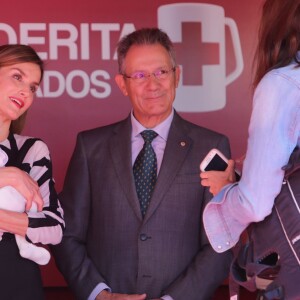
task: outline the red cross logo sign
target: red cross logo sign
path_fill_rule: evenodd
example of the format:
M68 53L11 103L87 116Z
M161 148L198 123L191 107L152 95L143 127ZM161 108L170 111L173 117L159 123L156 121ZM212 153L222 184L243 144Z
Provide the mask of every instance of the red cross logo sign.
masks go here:
M177 55L177 61L181 68L182 74L178 88L174 106L178 111L185 112L202 112L219 110L225 107L226 103L226 86L236 80L240 75L244 67L242 53L237 25L233 19L225 17L224 8L217 5L202 3L176 3L172 4L163 5L158 8L158 27L167 32L174 44ZM225 26L228 26L231 35L236 65L235 69L230 73L226 75L225 30Z

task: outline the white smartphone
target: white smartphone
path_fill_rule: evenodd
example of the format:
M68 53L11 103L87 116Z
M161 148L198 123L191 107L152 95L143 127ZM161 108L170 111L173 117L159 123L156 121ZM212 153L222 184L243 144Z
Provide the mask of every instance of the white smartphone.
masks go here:
M200 170L203 171L201 172L214 170L219 171L223 171L227 168L228 164L228 160L224 155L222 152L215 148L209 151L209 152L203 160L200 165ZM236 170L235 169L236 180L238 181L240 178L240 173Z

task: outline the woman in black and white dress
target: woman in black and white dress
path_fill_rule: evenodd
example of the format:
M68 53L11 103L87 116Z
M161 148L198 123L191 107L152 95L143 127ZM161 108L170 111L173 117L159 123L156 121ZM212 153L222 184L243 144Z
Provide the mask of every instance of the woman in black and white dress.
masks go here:
M0 243L0 299L10 299L15 300L22 299L39 300L44 298L42 282L39 265L32 261L21 256L15 240L15 235L24 236L29 243L56 244L60 242L63 234L64 225L63 214L54 186L54 181L52 177L52 165L48 148L44 142L38 139L20 135L24 122L26 112L31 105L36 91L43 77L43 63L37 54L31 47L24 45L2 45L0 49L0 148L8 155L8 160L5 166L0 168L0 188L10 186L16 189L26 200L26 211L21 213L0 209L0 230L3 234ZM33 203L37 206L37 212L29 211Z

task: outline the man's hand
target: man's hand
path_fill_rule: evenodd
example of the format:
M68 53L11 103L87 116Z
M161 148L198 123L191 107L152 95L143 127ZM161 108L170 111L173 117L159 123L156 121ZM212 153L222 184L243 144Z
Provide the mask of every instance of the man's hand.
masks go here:
M232 183L236 181L234 168L235 167L235 163L233 160L229 160L227 169L224 171L208 171L200 173L201 183L202 187L203 186L209 187L209 191L215 196L224 186L230 183Z
M142 295L136 294L133 295L125 294L111 293L105 290L103 290L96 298L96 300L145 300L146 298L146 294L140 294Z

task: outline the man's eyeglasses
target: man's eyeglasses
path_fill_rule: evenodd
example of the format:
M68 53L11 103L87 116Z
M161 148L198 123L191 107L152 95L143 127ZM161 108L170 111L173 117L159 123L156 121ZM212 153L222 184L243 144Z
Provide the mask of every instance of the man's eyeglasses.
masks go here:
M167 70L161 69L151 73L139 71L132 74L130 76L125 74L126 73L122 74L125 78L131 79L135 82L137 83L141 83L146 82L151 75L153 75L156 79L161 80L167 79L170 74L176 71L176 67L174 67L169 70Z

